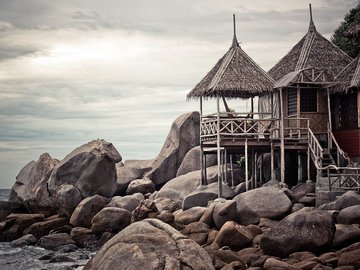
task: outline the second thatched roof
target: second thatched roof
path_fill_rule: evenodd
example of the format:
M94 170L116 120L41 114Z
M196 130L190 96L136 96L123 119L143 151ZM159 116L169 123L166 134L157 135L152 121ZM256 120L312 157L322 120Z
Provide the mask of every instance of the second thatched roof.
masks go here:
M294 71L310 67L320 70L326 70L331 74L333 78L345 67L352 61L352 58L325 38L319 33L317 31L312 19L311 6L310 7L310 21L308 31L304 37L272 68L268 71L269 75L277 81L287 74Z
M242 50L234 34L232 45L226 53L199 83L191 90L187 96L187 98L212 97L220 96L234 98L247 98L259 95L272 90L274 84L274 80L260 67Z
M330 89L332 93L347 93L349 89L360 89L360 55L359 55L347 66L335 77L334 81L338 82L335 86Z

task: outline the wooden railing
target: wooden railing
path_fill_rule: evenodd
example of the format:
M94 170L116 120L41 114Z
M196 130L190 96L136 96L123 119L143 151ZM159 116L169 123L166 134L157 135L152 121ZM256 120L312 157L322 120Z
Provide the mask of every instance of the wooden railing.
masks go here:
M337 166L341 166L341 158L347 162L348 164L352 164L352 162L348 155L342 150L337 141L331 130L330 130L328 126L328 148L329 150L332 149L336 150L336 164Z
M279 123L279 119L269 118L258 119L259 114L254 114L256 113L246 115L237 113L222 113L219 118L220 120L219 128L219 132L222 137L238 137L265 138L275 138L275 131L278 130ZM202 116L201 121L201 139L204 140L214 138L217 134L218 130L218 120L216 114L212 114L210 115ZM262 112L261 116L265 115Z
M338 167L331 165L330 165L326 167L329 185L330 192L333 188L338 188L350 190L355 190L360 191L360 168L348 167ZM336 170L336 173L333 173L329 170Z
M319 142L310 128L308 128L308 145L313 157L313 161L318 171L319 170L323 170L322 166L323 154L323 149L320 144Z

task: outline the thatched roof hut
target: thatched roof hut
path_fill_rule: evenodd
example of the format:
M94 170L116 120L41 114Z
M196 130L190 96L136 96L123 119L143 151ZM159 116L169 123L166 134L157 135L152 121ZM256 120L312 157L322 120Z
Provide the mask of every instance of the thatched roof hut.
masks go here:
M242 50L237 40L235 32L235 22L234 25L234 35L232 45L226 53L197 85L191 90L187 96L188 99L201 97L212 98L217 96L235 98L247 98L259 95L265 92L269 92L273 88L274 80L259 66Z
M310 21L308 31L304 37L274 66L269 70L268 74L277 81L287 74L294 71L304 69L309 67L318 69L319 70L326 70L331 74L333 78L345 67L351 62L352 58L325 38L317 31L312 18L311 5L310 7Z
M360 87L360 55L359 55L348 65L335 77L334 81L338 82L335 86L331 88L331 92L334 93L347 93L349 90L354 88L359 89Z

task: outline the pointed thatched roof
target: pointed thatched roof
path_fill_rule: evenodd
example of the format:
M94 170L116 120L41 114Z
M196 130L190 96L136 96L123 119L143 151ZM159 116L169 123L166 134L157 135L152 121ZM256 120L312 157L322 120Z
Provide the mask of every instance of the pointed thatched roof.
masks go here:
M336 86L331 88L331 92L334 93L347 93L349 89L355 89L353 88L359 89L360 87L360 55L359 55L348 65L335 77L334 81L339 82L335 85Z
M271 90L274 84L274 80L260 67L241 49L236 37L234 27L234 35L232 45L226 53L199 83L191 90L187 96L187 98L212 97L220 96L234 98L247 98L258 95Z
M312 18L311 5L310 6L310 21L308 31L304 37L272 68L268 71L269 75L277 81L287 74L294 71L311 67L320 70L327 70L334 77L345 67L351 62L352 58L325 38L319 33L317 31Z

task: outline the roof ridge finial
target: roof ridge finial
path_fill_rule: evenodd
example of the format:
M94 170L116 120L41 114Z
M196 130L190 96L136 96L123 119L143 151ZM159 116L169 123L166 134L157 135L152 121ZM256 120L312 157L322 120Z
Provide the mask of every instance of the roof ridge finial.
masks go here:
M309 3L310 20L309 27L309 31L311 32L316 31L316 28L314 22L313 23L312 8L311 3Z
M231 47L235 47L240 45L239 44L237 40L236 33L236 27L235 18L235 14L233 14L233 31L234 31L233 35L233 39Z

